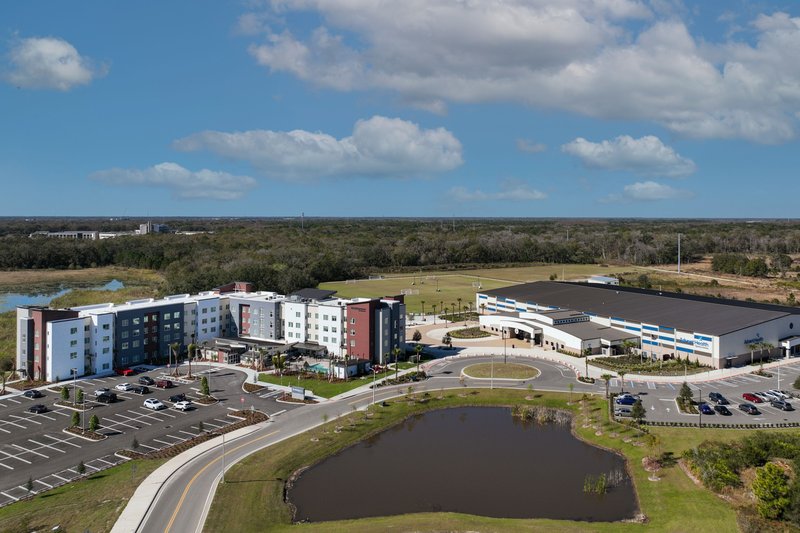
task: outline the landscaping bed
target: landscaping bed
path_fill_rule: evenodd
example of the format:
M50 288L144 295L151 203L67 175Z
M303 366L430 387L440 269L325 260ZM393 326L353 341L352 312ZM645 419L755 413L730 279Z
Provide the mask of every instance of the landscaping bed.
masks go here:
M219 400L212 396L199 396L197 399L193 400L195 404L196 403L204 405L211 405L217 403Z
M247 393L259 392L267 388L266 386L246 382L243 384L243 388Z
M464 375L471 378L488 379L493 377L499 379L530 379L536 377L540 374L539 370L532 366L515 363L507 363L497 362L493 364L489 363L480 363L467 366L463 371Z
M86 402L82 403L74 403L68 400L55 400L54 405L63 407L77 411L82 411L94 409L94 405L87 405Z
M473 339L484 338L493 336L494 335L482 329L479 327L469 327L448 332L452 338L463 339Z
M98 441L108 438L107 435L102 434L88 429L84 431L81 427L73 426L65 429L66 432L72 433L87 439Z
M302 399L296 399L292 397L290 393L285 393L276 399L278 401L290 403L313 404L319 403L315 400L306 398L301 400Z
M611 370L646 375L655 375L672 376L701 373L710 370L710 367L701 365L694 362L688 362L676 359L660 362L647 361L642 362L640 356L636 355L625 355L621 356L600 357L591 359L590 364Z

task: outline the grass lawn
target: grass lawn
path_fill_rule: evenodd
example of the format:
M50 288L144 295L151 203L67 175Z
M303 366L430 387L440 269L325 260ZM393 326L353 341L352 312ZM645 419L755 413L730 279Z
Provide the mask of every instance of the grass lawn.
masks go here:
M140 483L165 460L138 460L131 461L87 477L83 480L41 493L29 500L18 502L0 509L0 531L10 533L36 531L48 531L56 526L60 526L59 531L109 531Z
M623 442L624 438L635 436L636 430L607 420L607 403L599 398L591 399L587 407L589 417L603 428L603 435L596 436L594 427L583 428L578 402L567 405L568 395L561 393L537 393L535 399L527 400L528 391L480 390L459 389L435 393L428 403L391 401L388 407L373 409L373 418L367 419L363 413L352 414L268 448L233 466L225 477L229 482L218 488L204 530L208 532L313 531L346 533L380 531L592 531L607 532L630 531L737 531L735 512L727 503L701 487L697 487L675 466L662 470L662 481L650 483L640 461L648 452L646 447ZM626 455L637 489L642 511L650 519L647 525L635 523L592 523L573 521L497 519L452 513L422 513L388 517L293 525L289 509L283 502L284 481L298 468L313 464L416 413L431 409L463 405L518 405L535 403L573 410L576 414L576 433L587 441L620 451ZM707 429L692 435L692 428L656 428L666 442L664 448L678 453L678 447L693 445L708 437L735 438L736 432ZM338 435L332 431L334 425L343 426Z
M469 328L464 328L452 331L449 332L450 336L457 339L470 339L485 338L495 336L491 333L487 331L483 330L479 327L471 327Z
M70 286L76 285L95 286L114 279L120 280L126 285L149 285L154 286L160 284L165 279L157 271L109 266L94 268L65 270L51 269L43 269L0 271L0 288L4 291L15 292L29 292L32 288L37 289L41 287L65 285Z
M302 378L298 381L297 375L281 377L277 375L261 373L259 376L259 382L289 386L301 386L312 391L316 395L326 398L330 398L358 387L372 383L372 375L353 378L346 382L341 381L329 382L324 376L319 379ZM379 373L374 377L378 380L385 377L394 375L394 370Z
M495 378L513 379L529 379L539 375L539 370L531 366L522 364L498 362L493 365L490 363L482 363L468 366L464 369L464 373L473 378L488 378L492 377L492 373Z

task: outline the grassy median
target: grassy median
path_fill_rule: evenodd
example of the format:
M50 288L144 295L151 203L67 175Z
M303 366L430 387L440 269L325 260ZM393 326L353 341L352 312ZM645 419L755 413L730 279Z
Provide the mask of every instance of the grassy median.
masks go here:
M737 529L735 510L706 489L696 486L676 465L661 471L661 481L651 482L641 465L642 458L653 450L644 445L644 438L635 429L607 421L607 403L595 397L581 407L578 401L568 405L568 395L561 393L531 393L526 391L457 389L442 392L432 391L426 402L391 401L388 407L373 409L371 419L364 413L354 413L292 438L251 456L232 467L226 477L227 482L218 488L205 528L207 532L297 530L335 532L476 530L481 531L710 531L733 531ZM628 459L643 513L647 516L648 523L593 523L536 519L495 519L455 513L421 513L387 517L292 525L289 509L283 501L284 482L298 468L313 464L416 413L432 409L468 405L475 406L510 405L537 404L572 410L576 416L576 433L588 442L622 452ZM677 455L707 438L734 439L741 433L729 430L654 428L653 433L661 436L661 450ZM413 456L401 458L413 465Z
M0 509L0 531L7 533L27 533L31 531L48 531L59 525L58 531L79 531L102 532L110 530L140 483L159 466L163 464L164 460L137 460L130 461L86 477L82 480L40 493L29 499L15 503Z
M500 361L493 363L481 363L468 366L463 371L468 377L489 379L493 377L500 379L530 379L539 375L540 371L534 367L529 365L513 363L503 363Z

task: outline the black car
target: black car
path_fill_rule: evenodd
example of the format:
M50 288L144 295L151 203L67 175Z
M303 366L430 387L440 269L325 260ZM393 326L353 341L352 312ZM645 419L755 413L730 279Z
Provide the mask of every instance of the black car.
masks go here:
M753 415L759 415L760 411L753 405L748 403L743 403L739 405L739 409L748 414Z
M780 409L784 411L790 411L794 410L791 404L790 403L783 400L772 400L770 403L772 407L774 407Z
M146 394L150 393L150 391L149 387L142 385L138 385L140 386L134 386L131 390L131 392L138 394Z
M731 416L732 414L728 408L723 405L717 405L715 406L714 407L714 411L721 415L726 416Z
M39 398L43 397L43 395L39 390L33 389L29 389L31 390L26 390L22 395L28 398Z
M729 401L720 394L722 393L716 392L711 392L708 396L710 400L717 404L718 405L728 405Z
M150 386L155 385L155 380L148 376L140 376L142 377L138 378L138 383L142 385L148 385Z
M41 414L46 412L49 410L48 409L45 405L41 404L37 404L30 406L28 409L29 412L37 414Z
M180 401L184 401L187 399L185 394L183 393L179 393L181 394L176 394L169 397L169 401L173 403L176 403Z
M96 396L96 401L102 403L113 403L117 401L117 397L115 393L111 392L107 392Z

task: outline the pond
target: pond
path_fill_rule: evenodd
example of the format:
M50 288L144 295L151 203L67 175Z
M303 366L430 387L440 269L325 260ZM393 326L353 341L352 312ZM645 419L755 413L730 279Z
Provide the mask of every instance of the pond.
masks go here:
M4 312L15 310L17 306L26 305L47 305L54 299L64 295L75 289L107 290L114 291L124 287L123 282L115 279L98 286L76 284L71 286L61 285L53 285L33 287L26 293L0 292L0 312Z
M296 508L295 520L322 521L413 513L446 511L501 518L542 518L590 521L616 521L633 517L637 511L636 497L623 457L588 444L574 437L568 426L524 422L512 416L510 408L466 407L432 411L413 417L390 429L324 460L301 474L289 490L288 499ZM603 494L583 492L587 476L596 479L603 474L618 481Z

